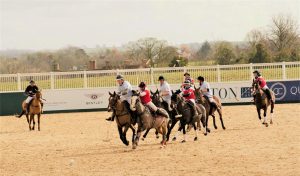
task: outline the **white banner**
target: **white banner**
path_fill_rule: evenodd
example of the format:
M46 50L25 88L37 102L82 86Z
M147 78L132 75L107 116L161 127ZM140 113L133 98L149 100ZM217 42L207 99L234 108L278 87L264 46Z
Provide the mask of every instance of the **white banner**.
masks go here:
M43 97L46 101L44 107L44 111L69 110L94 109L107 108L108 104L108 100L109 96L108 91L114 92L118 88L95 88L93 89L84 89L62 90L47 90L43 91ZM251 95L244 95L245 93L249 94L249 88L252 84L248 82L240 82L238 83L212 83L211 86L213 94L221 98L222 103L235 103L250 102L252 98ZM180 85L171 85L172 90L176 90L180 88ZM151 91L156 91L157 87L155 86L150 86Z

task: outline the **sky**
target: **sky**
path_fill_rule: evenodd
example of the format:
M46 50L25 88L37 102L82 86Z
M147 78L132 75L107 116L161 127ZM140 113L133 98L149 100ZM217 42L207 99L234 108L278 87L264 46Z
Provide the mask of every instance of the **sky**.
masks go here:
M154 37L163 40L167 40L170 44L174 44L221 40L234 41L244 41L248 32L254 29L259 29L266 30L271 23L272 17L280 14L289 15L296 20L300 25L300 0L199 0L195 1L185 0L159 0L153 1L139 0L0 0L0 49L28 49L32 50L51 49L56 49L68 46L90 47L91 48L98 46L118 46L146 37Z

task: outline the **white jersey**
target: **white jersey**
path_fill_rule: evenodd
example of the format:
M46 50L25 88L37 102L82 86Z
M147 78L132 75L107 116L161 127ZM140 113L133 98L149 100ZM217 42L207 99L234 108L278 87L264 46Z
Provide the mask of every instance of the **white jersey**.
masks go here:
M132 93L132 88L131 84L127 81L124 81L122 85L119 85L118 90L119 94L120 92L121 98L120 96L121 100L125 101L123 100L126 100L130 105Z
M164 83L160 85L160 87L159 91L162 92L168 92L168 95L165 95L161 97L166 101L169 100L171 100L172 93L171 90L170 86L165 80Z
M204 91L202 90L208 91L203 93L203 94L209 98L213 97L212 96L212 92L210 86L208 82L205 81L201 83L203 84L200 85L200 90L201 90Z

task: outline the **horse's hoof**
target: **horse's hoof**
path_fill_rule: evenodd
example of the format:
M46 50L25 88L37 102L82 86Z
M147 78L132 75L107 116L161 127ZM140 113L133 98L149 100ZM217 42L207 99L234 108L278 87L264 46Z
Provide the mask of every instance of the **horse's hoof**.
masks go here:
M143 141L146 139L143 137L140 139Z
M197 141L199 139L196 137L195 136L194 141Z
M182 139L181 143L185 143L187 141L183 140Z
M226 127L222 127L224 131L225 129L226 131Z
M158 136L157 134L156 139L159 139L159 135Z
M213 127L216 129L218 129L218 127L216 126Z
M273 124L273 121L270 121L270 124Z
M176 141L177 140L175 136L172 140L172 141Z
M203 134L205 135L206 137L208 133L207 132Z
M138 146L134 145L133 144L132 149L136 149L137 147Z
M207 127L207 132L210 133L212 131L208 128Z
M268 123L266 123L265 126L268 127Z

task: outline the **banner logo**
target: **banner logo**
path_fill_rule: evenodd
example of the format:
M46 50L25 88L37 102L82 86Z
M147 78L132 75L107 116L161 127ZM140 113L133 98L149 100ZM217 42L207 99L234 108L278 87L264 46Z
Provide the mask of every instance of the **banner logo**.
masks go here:
M277 83L273 84L270 88L274 93L276 98L276 100L282 100L286 95L287 91L286 86L282 83Z

